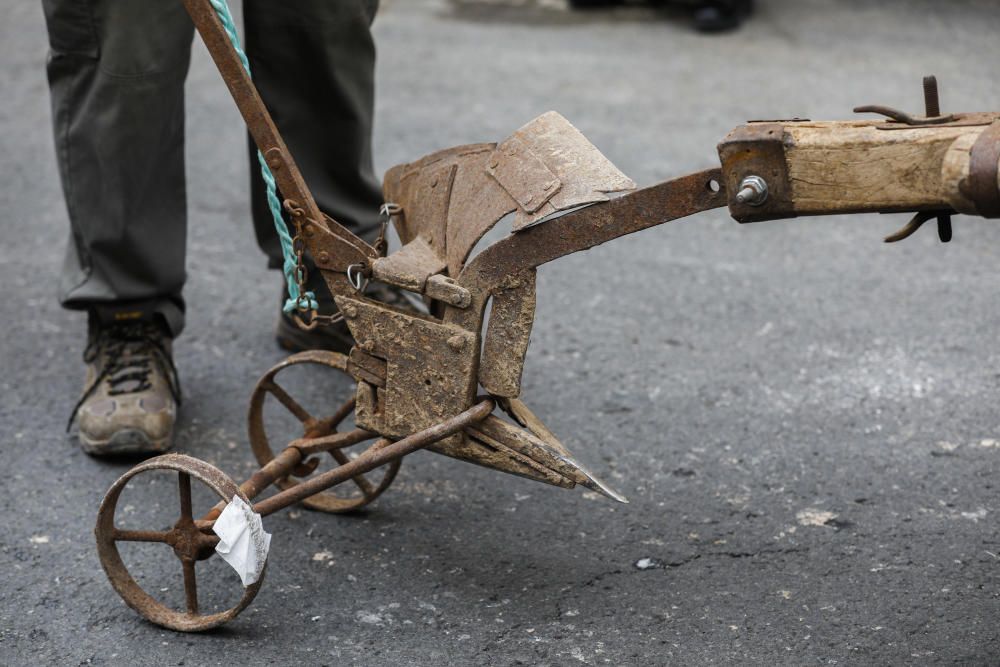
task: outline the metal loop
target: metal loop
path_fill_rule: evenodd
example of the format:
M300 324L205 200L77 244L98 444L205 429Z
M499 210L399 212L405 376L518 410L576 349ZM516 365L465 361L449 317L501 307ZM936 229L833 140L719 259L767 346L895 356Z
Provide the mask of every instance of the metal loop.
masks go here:
M390 202L384 202L380 208L380 214L388 218L389 218L402 212L402 207L396 203Z
M354 287L356 291L363 292L367 284L367 280L364 275L364 266L361 264L351 264L347 269L346 275L350 284Z

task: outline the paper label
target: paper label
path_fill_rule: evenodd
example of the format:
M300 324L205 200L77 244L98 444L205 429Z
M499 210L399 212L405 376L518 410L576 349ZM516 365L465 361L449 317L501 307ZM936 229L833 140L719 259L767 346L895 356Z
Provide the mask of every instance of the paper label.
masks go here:
M263 530L261 516L253 511L251 507L238 496L234 496L214 523L213 530L220 539L215 551L238 573L244 586L252 585L259 579L267 559L271 539L271 535Z

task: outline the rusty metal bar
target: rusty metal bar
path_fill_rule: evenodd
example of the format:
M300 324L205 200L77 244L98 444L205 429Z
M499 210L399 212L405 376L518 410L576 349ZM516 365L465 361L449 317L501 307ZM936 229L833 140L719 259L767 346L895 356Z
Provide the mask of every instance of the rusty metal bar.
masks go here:
M318 420L313 425L307 425L305 438L319 438L331 435L336 427L354 411L357 398L353 396L339 407L335 413L329 417Z
M348 266L355 263L367 264L378 255L373 248L341 225L321 212L250 77L245 70L213 8L207 0L182 0L243 117L250 133L274 174L277 185L283 197L294 201L304 212L312 227L321 234L305 235L305 242L314 258L319 256L318 245L323 230L336 237L334 262L344 274L343 281L347 286L346 271Z
M385 447L372 446L357 458L323 474L308 480L253 505L253 510L263 517L335 485L386 464L461 431L467 426L486 418L496 406L492 400L487 399L455 416L436 425L408 436Z
M726 205L727 198L720 168L713 168L674 179L621 196L608 202L583 208L518 232L484 250L465 267L458 281L474 295L472 305L466 309L450 308L445 321L474 330L490 294L504 278L573 253L591 248L616 238L701 212Z
M317 453L327 451L333 451L345 448L372 438L378 437L378 433L358 428L350 431L331 434L332 435L316 438L305 438L293 441L289 446L298 449L304 457Z
M166 543L168 540L169 533L164 531L132 530L126 530L116 529L114 532L114 541L121 541L152 542L159 542Z

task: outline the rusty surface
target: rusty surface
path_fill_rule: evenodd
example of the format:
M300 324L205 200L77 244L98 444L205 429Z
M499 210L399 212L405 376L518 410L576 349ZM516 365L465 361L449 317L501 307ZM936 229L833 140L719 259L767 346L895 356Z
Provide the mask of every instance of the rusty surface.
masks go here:
M569 254L588 249L619 237L726 204L726 192L719 169L709 169L630 193L604 203L578 209L538 225L533 225L490 246L465 266L457 281L472 293L472 303L468 309L450 309L443 320L478 332L488 299L509 275L531 269Z
M435 252L424 236L418 236L397 251L387 257L375 260L372 265L372 274L375 279L419 293L423 293L428 277L446 270L445 262Z
M368 353L356 347L351 350L347 366L347 373L357 381L367 383L376 387L382 388L386 387L387 361Z
M515 420L525 427L534 435L543 441L556 451L569 457L569 451L554 434L528 407L522 400L514 398L506 402L505 409Z
M520 206L512 228L516 231L535 223L555 213L584 205L609 200L608 194L636 189L636 183L620 171L576 128L557 112L551 111L538 117L522 127L497 147L491 156L488 172Z
M476 333L457 326L443 324L431 318L394 310L372 301L337 296L337 303L360 349L369 355L386 361L385 387L374 392L358 393L357 425L389 437L402 437L431 426L469 407L475 394L476 382L475 369L479 351ZM378 403L377 395L382 395L382 402Z
M517 453L535 465L568 481L588 488L619 502L627 502L624 498L574 460L563 447L560 451L551 447L544 441L527 431L494 416L491 416L466 430L478 440L494 445L501 445Z
M479 372L479 382L485 390L494 396L512 398L520 394L522 372L534 318L536 302L536 271L532 269L512 276L493 293L490 319L485 334Z
M136 466L120 477L109 489L99 509L95 534L100 561L114 589L131 608L153 623L179 631L200 631L216 627L234 618L254 599L263 582L263 572L259 580L245 589L239 602L230 609L212 614L200 614L198 605L195 563L212 555L218 540L201 522L196 522L192 513L190 486L192 478L206 485L225 503L236 495L250 502L233 481L215 467L203 461L181 454L167 454L149 460ZM158 470L177 471L181 510L179 519L169 531L127 530L119 529L116 524L116 509L121 492L132 479L141 474ZM186 593L186 608L182 610L172 609L141 588L123 562L117 546L118 541L158 542L170 547L178 559Z
M324 277L333 293L345 293L352 290L346 278L347 267L354 264L366 265L378 255L372 247L320 211L290 153L250 78L230 42L214 10L208 0L184 0L184 4L215 63L245 121L246 126L272 171L282 196L303 212L303 222L313 230L304 240L312 256L316 258L326 253Z
M1000 119L981 133L970 151L970 171L962 189L964 194L973 202L979 215L988 218L1000 217L1000 145Z
M248 436L256 461L263 467L241 487L250 499L254 498L264 488L272 483L282 490L290 489L302 483L300 478L309 477L317 467L318 461L304 468L298 466L304 457L315 453L328 452L339 466L345 456L341 449L378 438L378 434L364 429L357 429L344 433L336 433L337 426L353 412L355 401L350 399L330 417L313 417L278 381L279 374L287 368L302 365L313 365L346 373L350 362L344 355L326 351L306 351L292 356L275 366L262 376L252 393L248 413ZM341 513L357 510L375 500L391 485L399 470L400 461L395 460L378 473L377 479L360 476L352 480L358 492L351 493L340 490L325 490L303 500L303 505L311 509L331 513ZM269 395L275 397L279 403L302 423L303 437L288 443L277 443L282 450L277 456L267 433L264 414L265 399Z
M741 223L795 216L785 156L785 144L788 138L781 123L752 123L734 129L719 143L718 148L726 189L729 194L728 203L731 216ZM754 175L764 178L768 185L768 198L762 205L756 206L738 201L736 197L744 177Z
M466 427L484 419L493 411L495 404L492 400L487 399L454 416L400 440L390 443L382 441L370 447L362 454L337 468L303 482L295 487L285 490L254 505L254 511L265 516L331 487L374 469L398 460L413 452L427 447L462 430Z
M440 301L447 305L459 308L465 308L469 306L471 302L471 295L468 290L460 286L453 278L443 275L435 275L428 278L425 288L425 295L430 298Z
M384 185L388 211L404 246L385 258L318 211L279 135L205 0L184 0L254 136L275 172L292 218L329 283L357 345L348 356L321 351L296 354L268 371L253 390L248 415L249 440L261 468L240 486L208 464L180 455L162 456L135 467L112 486L101 506L96 532L102 565L122 598L146 618L175 630L203 630L231 619L252 600L261 583L248 587L237 606L220 614L200 615L195 564L213 553L212 522L234 493L249 501L273 484L280 492L255 504L254 510L264 516L297 502L327 512L351 511L372 501L391 484L404 456L423 448L500 471L566 488L584 486L621 502L626 500L584 468L519 397L523 367L534 319L537 266L622 236L728 204L733 217L742 222L795 216L785 153L792 141L781 122L755 122L732 131L718 147L722 168L707 169L610 199L608 194L633 189L634 184L562 117L551 111L524 126L500 144L474 144L441 151L387 172ZM159 468L178 472L181 516L169 531L118 529L113 519L121 489L136 475ZM187 609L170 610L143 591L125 569L115 545L124 539L170 545L181 562ZM283 369L307 364L346 373L357 382L356 394L327 416L313 415L277 381ZM994 122L975 144L965 189L981 214L1000 216L1000 122ZM351 263L362 279L372 278L433 299L431 315L413 314L365 297L345 278ZM927 82L927 117L896 116L898 124L939 127L997 120L997 114L957 114L941 117L934 82ZM302 424L302 436L273 447L264 422L264 403L270 394ZM195 520L190 498L191 480L207 484L223 500L207 514ZM745 178L754 174L767 181L767 198L753 207L735 197ZM470 259L470 254L484 235L510 213L515 214L511 233ZM337 467L317 474L317 457L327 452ZM337 486L351 481L362 495L345 496ZM922 211L911 228L923 221L950 211ZM492 414L498 403L517 425ZM344 450L370 442L355 459ZM353 413L355 429L336 430ZM366 476L379 469L382 477L374 482ZM487 306L491 306L489 326L483 331ZM476 399L479 384L489 396Z

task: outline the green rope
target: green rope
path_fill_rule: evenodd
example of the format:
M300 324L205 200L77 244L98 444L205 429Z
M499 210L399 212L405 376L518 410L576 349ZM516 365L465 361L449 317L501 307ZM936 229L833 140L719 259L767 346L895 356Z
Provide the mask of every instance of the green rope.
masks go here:
M297 263L293 241L283 217L281 203L278 198L276 184L273 174L260 150L257 153L262 177L266 187L267 202L277 231L283 256L283 272L286 280L289 297L283 307L284 312L290 313L297 309L306 310L315 310L319 307L313 292L300 294L296 277ZM247 74L251 75L248 59L240 44L234 21L228 6L226 0L209 0L215 11L236 53L240 59Z

